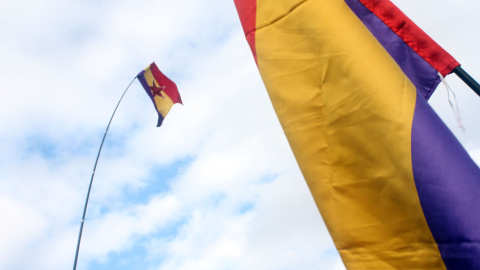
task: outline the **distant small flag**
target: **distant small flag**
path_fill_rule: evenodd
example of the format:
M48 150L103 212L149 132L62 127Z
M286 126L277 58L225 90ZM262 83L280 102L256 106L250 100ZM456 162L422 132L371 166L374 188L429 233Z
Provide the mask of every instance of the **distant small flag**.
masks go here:
M172 107L175 103L179 103L183 105L180 94L179 93L176 84L163 74L159 69L155 63L152 63L138 74L137 77L140 82L151 99L157 111L159 116L158 120L157 127L161 126L164 119Z

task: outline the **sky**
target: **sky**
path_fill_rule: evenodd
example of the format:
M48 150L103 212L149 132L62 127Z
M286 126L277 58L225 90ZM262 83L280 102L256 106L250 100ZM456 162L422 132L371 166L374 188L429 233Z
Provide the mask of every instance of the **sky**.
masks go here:
M122 93L138 72L154 61L165 74L177 83L184 105L175 105L161 128L156 128L157 116L149 99L138 82L134 82L126 94L113 120L97 167L84 228L77 269L146 269L150 270L191 269L297 269L340 270L344 267L306 185L274 112L246 41L232 0L118 1L0 0L0 13L0 168L0 269L22 269L51 270L72 268L82 213L96 155L110 117ZM480 2L472 0L394 0L396 4L426 32L455 57L472 76L480 80L480 38L478 34ZM480 99L453 74L446 79L455 92L465 132L461 131L449 104L445 85L439 86L429 102L476 161L480 163L480 129L477 118L480 113Z

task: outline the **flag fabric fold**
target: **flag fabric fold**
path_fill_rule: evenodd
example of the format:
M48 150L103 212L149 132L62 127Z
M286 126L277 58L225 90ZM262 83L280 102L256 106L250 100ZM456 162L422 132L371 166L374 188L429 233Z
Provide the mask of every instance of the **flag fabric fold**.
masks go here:
M161 126L164 119L172 107L175 103L179 103L183 105L180 94L179 93L176 84L163 74L154 62L138 74L137 77L141 84L152 101L158 114L158 120L157 127Z
M430 107L425 99L431 94L412 82L404 68L382 45L343 0L234 0L248 41L271 101L309 188L347 269L480 269L480 170L453 135ZM427 72L424 67L433 66L410 62L416 73Z

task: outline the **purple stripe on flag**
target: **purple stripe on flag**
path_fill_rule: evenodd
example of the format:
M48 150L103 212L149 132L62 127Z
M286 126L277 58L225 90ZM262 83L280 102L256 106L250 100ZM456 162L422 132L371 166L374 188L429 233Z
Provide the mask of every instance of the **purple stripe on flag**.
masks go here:
M146 70L142 70L137 76L137 77L144 89L151 99L155 106L155 104L154 99L149 86L144 75L145 71Z
M380 19L360 2L357 0L345 0L346 3L388 52L416 87L419 93L428 100L440 82L440 78L436 69L435 69L426 61L412 49L394 32Z
M154 99L154 98L150 90L150 88L148 84L144 75L145 71L146 70L142 70L137 76L137 78L152 101L155 109L157 112L159 119L158 117L157 127L161 126L163 122L164 118L157 109Z
M420 200L427 222L436 241L447 269L480 269L480 170L451 132L440 119L425 100L417 96L412 128L412 161L414 178Z

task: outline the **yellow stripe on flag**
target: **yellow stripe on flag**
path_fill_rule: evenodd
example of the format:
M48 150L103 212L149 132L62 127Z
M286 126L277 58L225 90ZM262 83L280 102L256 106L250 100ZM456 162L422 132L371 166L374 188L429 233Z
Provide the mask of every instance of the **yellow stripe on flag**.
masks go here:
M258 0L255 43L259 69L274 107L299 165L343 260L348 269L446 269L422 211L413 178L411 155L411 128L416 98L415 88L393 60L362 24L342 0Z
M161 91L163 97L155 96L154 98L157 110L158 110L163 117L167 117L166 116L174 104L170 97L169 96L164 93L166 92Z

